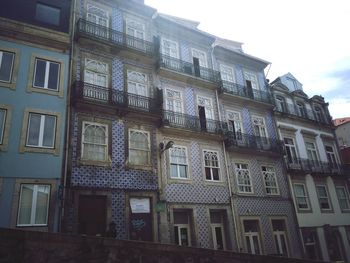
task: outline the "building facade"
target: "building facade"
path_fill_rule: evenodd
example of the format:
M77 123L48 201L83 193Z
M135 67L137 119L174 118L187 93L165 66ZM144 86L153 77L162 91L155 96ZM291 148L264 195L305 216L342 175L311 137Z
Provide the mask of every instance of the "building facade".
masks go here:
M240 43L221 39L197 29L197 22L157 13L155 9L145 6L142 1L76 1L73 61L73 82L71 94L70 135L70 163L66 178L66 194L64 216L64 231L83 234L105 235L110 223L115 225L117 238L144 240L207 248L234 250L258 254L281 254L287 256L301 257L294 211L288 190L288 182L283 172L282 145L279 141L273 119L273 105L263 71L269 62L244 54Z
M314 96L310 98L301 90L290 90L280 78L271 83L276 105L275 117L280 137L284 141L286 167L288 174L290 187L294 202L297 217L306 257L327 261L340 261L349 262L350 217L349 212L350 206L347 180L340 158L333 126L328 110L328 105L321 96Z
M0 212L0 227L17 227L34 229L46 231L58 231L59 226L60 198L59 189L63 167L66 116L69 73L69 58L70 40L69 33L70 1L25 1L5 1L0 13Z

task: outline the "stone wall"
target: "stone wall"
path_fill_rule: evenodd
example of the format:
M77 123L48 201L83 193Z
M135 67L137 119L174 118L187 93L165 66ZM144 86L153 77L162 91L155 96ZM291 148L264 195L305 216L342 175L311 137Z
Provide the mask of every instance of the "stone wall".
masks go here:
M180 263L184 262L193 263L255 263L290 263L317 262L311 261L270 256L257 256L246 254L195 248L181 247L175 245L154 243L135 241L117 240L97 237L82 237L62 234L41 232L27 231L15 229L6 229L0 228L0 263L19 263L23 262L50 263L62 262L71 263L79 262L90 263L114 262L123 263Z

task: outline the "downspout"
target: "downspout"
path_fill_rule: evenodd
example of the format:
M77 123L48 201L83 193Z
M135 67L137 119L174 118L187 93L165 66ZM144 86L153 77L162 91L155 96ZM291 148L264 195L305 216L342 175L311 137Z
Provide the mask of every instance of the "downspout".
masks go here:
M228 184L229 191L230 205L235 232L236 243L238 252L240 252L241 245L240 244L240 240L238 234L238 230L237 225L236 216L232 191L231 183L229 173L228 164L226 154L226 150L225 143L223 140L222 142L224 157L224 161L226 169L226 177ZM222 121L220 109L219 105L218 92L216 88L215 92L216 102L219 120L220 122ZM214 54L213 56L214 47L212 46L211 52L211 56L213 68L214 68Z
M64 211L65 205L66 195L67 177L69 152L70 138L70 114L71 92L73 67L74 45L75 24L76 16L75 5L76 7L76 0L72 0L72 4L73 6L72 11L73 17L72 15L71 32L71 36L70 40L71 42L70 51L69 70L67 90L67 99L66 122L65 120L66 128L65 139L64 158L63 185L62 193L61 208L59 223L59 232L61 232L62 224L63 219L64 221L65 209Z

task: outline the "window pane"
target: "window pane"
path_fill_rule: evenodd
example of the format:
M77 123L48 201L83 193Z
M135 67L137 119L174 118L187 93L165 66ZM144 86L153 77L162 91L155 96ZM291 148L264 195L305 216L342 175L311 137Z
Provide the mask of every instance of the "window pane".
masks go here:
M35 224L46 224L47 222L47 213L48 207L49 195L50 187L48 186L38 186L36 206L35 219Z
M4 109L0 109L0 144L4 143L3 142L3 137L5 125L6 115L6 110Z
M177 165L173 164L171 164L170 169L170 175L173 179L174 178L178 177L177 170Z
M39 146L39 135L40 131L41 115L31 113L29 116L29 125L27 137L27 145L34 146Z
M34 82L34 86L44 88L45 86L45 77L46 65L46 61L41 60L37 59L36 62L36 66Z
M54 63L50 62L49 76L48 83L48 89L58 90L58 85L59 81L58 76L59 78L59 65L58 63Z
M18 224L30 224L31 222L32 201L33 197L34 187L33 185L22 185L19 208L19 211Z
M56 117L52 116L45 116L44 132L43 137L43 146L48 147L54 147L55 131L55 129Z
M58 26L60 23L60 9L42 4L38 3L37 2L36 9L36 14L35 18L39 21L50 24Z
M183 165L179 165L180 178L187 178L187 172L186 170L187 166Z
M0 52L0 58L2 54L2 56L0 68L0 81L9 82L11 81L11 77L12 69L13 64L14 54L9 52Z

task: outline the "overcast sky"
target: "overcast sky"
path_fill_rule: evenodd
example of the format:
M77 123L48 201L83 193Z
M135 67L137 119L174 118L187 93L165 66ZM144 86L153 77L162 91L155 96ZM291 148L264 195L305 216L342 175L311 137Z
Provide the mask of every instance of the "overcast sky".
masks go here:
M270 81L290 71L303 85L303 89L309 96L318 95L324 96L326 101L330 103L329 107L331 115L335 118L350 116L350 0L217 0L213 1L205 0L145 0L146 4L156 8L159 12L200 22L199 29L221 37L245 43L243 47L244 52L259 57L272 63L267 77Z

